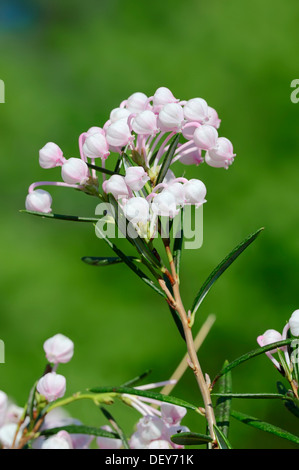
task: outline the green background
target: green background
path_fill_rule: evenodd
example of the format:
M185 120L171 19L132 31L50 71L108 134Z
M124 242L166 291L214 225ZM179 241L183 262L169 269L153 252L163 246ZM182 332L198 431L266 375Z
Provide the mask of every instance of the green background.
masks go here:
M19 2L23 9L15 20L1 5L1 76L6 86L6 103L0 105L1 151L1 207L0 337L6 344L6 363L0 365L0 387L20 404L24 403L32 383L43 371L45 360L42 347L45 339L59 332L68 336L75 342L75 355L70 364L61 366L60 370L67 378L68 394L91 386L120 384L149 368L153 370L150 381L167 380L183 356L184 346L163 301L121 265L99 269L85 265L79 259L85 255L110 255L109 249L96 237L92 226L35 218L21 213L28 187L33 181L60 179L59 169L45 171L38 166L38 150L48 141L56 142L63 150L66 157L78 156L77 136L93 125L102 125L108 118L110 111L136 90L151 95L160 86L167 86L181 99L203 96L217 110L222 121L220 133L233 142L237 157L228 171L205 166L184 168L178 163L177 174L186 168L186 177L202 179L206 183L208 203L204 206L204 244L200 250L185 252L182 264L182 291L186 307L190 306L201 283L218 262L248 234L263 226L266 230L217 283L203 303L196 321L196 331L211 312L218 318L199 354L204 370L214 377L225 359L231 360L256 347L256 337L270 327L281 331L297 304L298 280L298 105L290 101L290 82L298 76L297 47L298 5L296 1L251 0L167 1L54 1ZM280 376L265 356L261 356L235 370L233 378L235 392L274 392ZM234 401L233 407L296 433L297 420L277 401ZM290 443L232 421L230 436L235 448L262 448L293 447ZM54 212L94 216L95 200L79 193L56 188L51 190ZM90 404L81 402L69 408L72 414L90 425L104 425L104 417ZM198 394L192 372L188 370L173 395L196 402ZM138 413L117 404L114 413L127 432L131 432ZM184 423L195 431L204 432L203 420L189 413Z

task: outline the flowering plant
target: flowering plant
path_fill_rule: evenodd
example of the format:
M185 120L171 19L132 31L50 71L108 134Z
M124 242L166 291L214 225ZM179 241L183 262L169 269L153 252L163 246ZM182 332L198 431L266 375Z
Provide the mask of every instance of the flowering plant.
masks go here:
M262 229L248 236L223 259L201 286L190 309L184 307L180 290L180 261L183 248L197 248L201 245L202 208L206 201L206 186L201 180L175 176L172 165L179 161L186 165L200 165L205 163L211 167L228 169L235 157L232 144L227 138L218 136L220 120L216 111L201 97L184 101L177 99L168 88L160 87L151 98L142 93L135 93L113 110L103 127L93 127L79 136L80 158L65 158L59 146L51 141L39 151L39 161L42 169L61 167L62 182L44 181L30 185L26 201L26 212L38 216L94 224L96 235L114 251L115 257L84 257L83 261L89 265L102 266L124 263L166 302L187 349L187 355L170 380L148 385L138 385L145 374L118 387L99 387L65 398L66 379L57 372L58 364L67 362L72 358L74 346L71 340L60 334L48 339L44 345L48 365L43 375L32 388L25 409L20 409L9 403L5 393L0 391L0 440L2 447L87 448L96 436L99 448L165 449L204 444L209 448L231 448L228 435L230 417L299 444L299 437L274 426L230 409L232 399L243 398L267 399L272 398L281 400L290 412L299 417L298 386L298 349L299 323L298 310L293 313L282 334L270 329L258 338L259 348L229 363L225 361L223 368L213 380L203 372L197 355L198 337L194 339L192 330L199 307L216 280L259 235ZM244 362L265 352L291 387L279 383L277 394L251 394L233 393L231 386L231 370ZM96 198L98 202L94 218L57 214L52 212L52 196L41 187L51 185L74 189ZM64 414L60 407L81 399L91 400L102 411L109 422L109 427L93 428L84 425ZM117 399L137 409L142 416L134 433L128 438L105 407ZM181 377L187 366L192 368L203 402L192 404L169 394L173 387ZM180 423L188 410L196 412L207 424L206 434L191 431ZM117 245L117 238L125 238L135 251L133 255L123 252ZM195 243L187 242L188 222L196 218ZM200 338L206 334L213 320L209 318L209 326L203 325ZM106 168L106 161L112 162L112 169ZM163 386L161 393L151 390ZM213 391L217 383L218 391Z

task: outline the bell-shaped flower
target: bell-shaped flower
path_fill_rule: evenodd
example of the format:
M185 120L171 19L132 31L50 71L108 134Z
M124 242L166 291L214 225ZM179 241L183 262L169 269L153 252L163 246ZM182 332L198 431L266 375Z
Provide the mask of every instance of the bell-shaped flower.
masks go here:
M150 179L143 167L139 166L131 166L133 167L128 167L126 170L125 181L128 186L134 191L138 191L142 189L147 181Z
M46 398L47 401L51 402L55 400L64 396L66 389L66 380L64 376L52 372L45 374L38 382L37 385L37 391Z
M228 168L228 167L233 161L236 154L233 153L233 147L231 142L227 138L223 137L219 137L216 144L214 148L210 149L206 155L205 158L206 163L211 166Z
M137 431L139 435L141 440L145 442L149 442L153 440L159 439L162 435L164 430L164 426L165 426L163 422L160 418L156 416L152 416L148 415L141 418L137 424Z
M188 204L195 204L197 208L198 207L202 205L202 204L206 202L205 197L207 192L206 187L203 182L197 179L192 179L187 182L184 185L185 198L185 202Z
M56 334L56 335L46 340L43 346L46 356L47 360L51 363L57 364L61 363L65 363L69 362L72 358L74 353L74 343L67 337L62 334Z
M121 119L114 122L107 128L106 133L106 139L109 145L113 147L113 148L124 147L134 139L133 135L132 135L128 124L126 119Z
M177 205L182 206L184 205L185 199L185 193L183 184L182 184L178 182L171 182L167 187L167 191L171 193L175 198L176 202Z
M196 128L193 135L193 139L196 146L201 149L205 150L209 150L215 147L217 143L218 135L218 134L217 130L213 127L209 125L203 125L197 128Z
M72 441L71 437L68 432L67 432L63 430L57 433L57 434L50 437L44 441L41 447L41 449L73 449Z
M140 92L136 92L131 95L128 99L126 103L126 107L130 112L131 113L138 113L145 110L147 107L148 102L148 98L145 94Z
M184 115L187 120L187 121L192 122L194 121L203 124L208 121L209 117L209 110L207 102L204 99L200 98L195 98L191 99L185 104L184 109Z
M140 197L134 197L129 199L126 203L123 208L124 213L127 219L134 224L140 223L146 223L149 218L149 205L148 201L144 198Z
M159 113L158 122L158 126L162 132L167 132L171 131L174 132L179 132L182 127L184 119L184 114L182 106L177 103L169 103L165 104Z
M105 135L105 130L104 132L103 128L95 126L90 127L86 133L86 136L90 136L94 134L101 133L99 134Z
M97 444L100 449L120 449L122 446L122 441L119 439L108 438L99 436L96 440ZM113 431L111 427L105 425L100 428L106 431L111 432Z
M129 190L124 177L116 174L111 176L109 180L104 181L103 185L102 186L105 193L107 194L111 193L114 197L116 199L124 197L129 197Z
M186 408L168 403L162 403L160 408L161 410L162 415L161 416L164 421L165 422L171 426L175 426L179 425L182 419L183 419L187 412Z
M221 119L219 119L217 111L209 106L208 109L208 120L206 120L206 124L208 124L216 128L217 129L220 127Z
M193 164L197 165L201 164L204 160L202 157L202 154L201 149L197 148L187 149L180 151L178 146L178 158L181 163L187 165L193 165Z
M111 123L115 122L121 119L126 119L132 114L128 109L124 108L116 108L112 110L110 114L110 119Z
M86 137L83 147L83 151L86 157L93 158L100 158L104 160L109 156L109 149L108 144L104 135L100 132L94 132Z
M257 340L258 344L262 347L282 340L283 339L281 334L277 331L273 329L267 329L263 335L258 336ZM276 349L274 349L269 352L272 353L272 354L276 352Z
M161 193L157 194L154 198L151 205L152 211L157 215L173 218L178 214L179 210L177 210L177 204L175 196L167 189L164 189Z
M154 135L158 132L157 125L157 117L153 112L149 110L145 110L137 115L133 120L132 124L132 128L135 133L141 135Z
M289 321L289 324L291 332L293 336L299 336L299 309L298 309L293 312Z
M57 166L61 166L65 160L63 156L63 152L62 151L58 145L52 142L48 142L39 152L39 163L42 168L46 169L53 168Z
M81 185L85 184L89 178L89 170L87 164L82 160L78 158L70 158L62 165L61 174L63 181L69 184L74 184L78 183Z
M153 104L155 112L159 112L161 108L165 105L169 103L174 103L179 101L179 100L175 98L171 91L168 88L164 87L159 87L156 91L153 96Z
M26 210L31 211L33 211L45 213L49 213L52 211L51 206L52 202L52 198L50 194L46 191L41 189L36 189L28 194L26 198L25 204Z

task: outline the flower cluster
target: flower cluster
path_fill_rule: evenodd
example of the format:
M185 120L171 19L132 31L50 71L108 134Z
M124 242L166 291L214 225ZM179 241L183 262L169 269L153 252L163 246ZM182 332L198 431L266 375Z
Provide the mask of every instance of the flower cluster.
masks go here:
M102 127L93 127L79 136L80 158L65 158L59 146L52 142L47 143L39 152L39 161L42 168L47 169L61 166L61 176L63 181L57 182L47 181L34 183L30 186L26 201L26 210L47 213L51 212L52 196L40 187L46 185L62 186L76 189L105 200L106 195L110 193L119 201L126 217L137 229L140 235L151 237L155 229L156 217L162 214L172 218L186 205L194 205L199 208L205 201L206 188L203 182L197 179L176 178L169 166L178 161L187 165L193 164L198 165L204 162L213 167L229 168L234 159L233 146L227 138L217 136L220 123L217 112L202 98L194 98L184 102L176 98L168 88L159 87L151 98L140 92L133 94L116 108L111 111L109 119ZM108 156L114 163L115 171L107 170L105 167ZM167 155L171 155L167 165L167 171L161 175L162 168ZM100 185L95 171L103 172L103 181ZM172 148L173 139L178 136L175 147ZM106 173L112 176L106 180ZM119 174L122 169L125 173Z
M66 387L66 378L56 372L58 365L66 363L72 359L74 351L74 344L70 339L60 333L45 341L44 348L46 358L53 366L48 365L50 372L45 373L38 381L34 389L35 395L30 401L35 404L32 411L33 421L28 412L27 406L23 409L10 402L5 392L0 391L0 448L12 448L21 447L29 441L32 448L37 449L85 449L90 447L91 443L95 441L98 449L119 449L123 447L122 439L99 436L95 438L94 434L68 433L68 426L81 426L81 422L73 418L60 405L58 401L56 406L55 401L65 395ZM162 449L177 448L182 448L171 441L171 436L189 429L179 424L186 413L186 408L143 396L130 395L126 393L122 395L123 401L139 412L142 416L137 425L137 431L133 433L129 441L130 448L134 449L141 448L158 448ZM147 390L177 383L173 380L135 387L140 390ZM116 431L109 426L102 426L102 430L110 434ZM60 430L49 437L42 434L55 428ZM78 398L78 393L67 399L68 403ZM26 438L30 428L33 432ZM49 407L49 411L42 414ZM92 395L87 398L94 399Z

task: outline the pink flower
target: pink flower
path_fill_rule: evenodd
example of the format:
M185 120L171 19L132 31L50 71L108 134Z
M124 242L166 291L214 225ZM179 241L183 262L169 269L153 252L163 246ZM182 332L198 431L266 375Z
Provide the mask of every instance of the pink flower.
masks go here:
M214 108L208 107L208 121L207 119L206 123L216 128L217 130L220 126L221 120L219 119L218 114Z
M116 108L112 110L110 114L110 119L111 123L115 122L121 119L126 119L130 116L131 112L128 109L124 108Z
M104 182L102 186L105 193L110 193L117 199L121 197L128 197L129 195L129 190L124 177L116 174L111 176L109 180L104 181Z
M106 131L106 139L109 145L115 148L120 147L124 147L130 143L134 138L131 133L130 129L127 123L127 119L120 119L109 126Z
M216 145L218 137L218 133L216 129L213 127L209 125L203 125L197 128L196 128L194 132L193 137L194 142L197 147L204 150L208 150L214 148Z
M138 191L142 189L147 181L150 179L143 167L139 166L134 166L132 167L128 167L126 170L125 183L134 191Z
M63 165L61 170L61 174L62 178L66 183L70 184L74 184L78 183L82 185L86 183L89 177L89 170L87 164L82 160L78 158L69 158Z
M36 189L28 194L26 198L25 204L26 210L31 211L33 211L45 213L49 213L52 211L51 206L52 202L52 198L50 194L46 191L41 189Z
M61 363L65 363L69 362L72 358L74 353L74 343L67 337L61 334L56 334L56 335L46 340L43 347L46 354L46 357L49 362L56 364Z
M161 108L165 105L169 103L174 103L179 101L179 100L175 98L171 91L167 88L165 87L161 87L156 90L156 91L153 97L153 103L155 112L159 112Z
M185 193L183 184L182 184L178 182L171 182L167 187L167 192L170 192L175 198L177 206L178 205L179 205L183 206L185 201Z
M66 389L66 380L64 376L52 372L45 374L38 382L37 385L37 391L46 398L47 401L51 402L55 400L64 396Z
M198 207L202 205L202 204L206 202L205 198L206 194L206 188L203 182L197 179L192 179L188 181L188 182L184 184L185 202L191 204L195 204L197 208Z
M158 122L158 126L162 131L167 132L171 131L175 132L179 132L181 130L184 119L184 115L183 108L177 103L169 103L164 105L159 113Z
M233 148L232 144L228 139L224 137L219 137L214 148L209 150L205 156L205 160L208 165L216 167L223 167L227 169L229 165L231 165L233 161L236 154L233 153Z
M181 153L178 147L178 158L180 162L186 165L190 165L194 164L197 165L201 164L204 160L201 155L202 154L201 149L195 148L183 150L182 149Z
M204 99L200 98L195 98L191 99L185 104L184 109L184 115L187 120L187 121L192 122L194 121L203 124L208 121L209 117L209 110L207 102Z
M41 447L41 449L73 449L73 447L71 437L68 432L62 430L62 431L58 432L57 434L50 437L44 441Z
M289 324L292 335L297 337L298 335L299 337L299 309L298 309L293 312L289 321Z
M273 329L268 329L270 330L266 330L264 334L259 336L257 339L258 344L262 347L282 340L282 335L277 331ZM276 349L274 349L269 352L272 353L272 354L276 352Z
M140 113L133 119L132 126L133 131L140 135L154 135L158 132L157 125L157 117L153 112L149 110L146 110Z
M142 223L146 223L149 217L149 204L145 198L139 197L134 197L130 199L129 199L124 206L123 210L125 215L127 219L136 224L140 222Z
M42 168L47 169L62 165L64 161L63 153L59 146L56 144L52 142L48 142L39 152L39 163Z
M83 146L83 151L86 156L86 157L93 158L98 158L98 157L104 160L105 159L109 156L109 151L108 144L104 135L100 132L94 132L87 136Z
M148 98L144 93L138 92L131 94L126 103L126 108L132 113L138 113L145 110L147 106L148 100Z
M173 218L178 214L179 210L177 210L177 204L175 196L167 189L164 189L163 191L155 196L152 202L151 207L154 213L158 215L165 216L172 218Z
M162 415L162 419L171 426L175 426L180 424L181 420L183 419L187 412L186 408L179 406L173 405L169 403L162 403L160 408L161 410Z

